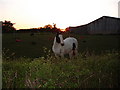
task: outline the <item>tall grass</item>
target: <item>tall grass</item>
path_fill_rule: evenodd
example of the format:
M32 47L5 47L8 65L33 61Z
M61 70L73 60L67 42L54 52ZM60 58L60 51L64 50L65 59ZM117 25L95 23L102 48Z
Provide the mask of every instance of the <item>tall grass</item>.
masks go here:
M119 56L120 58L120 53L116 52L107 52L100 55L96 55L93 53L91 53L91 54L87 52L88 53L80 53L77 58L73 59L63 58L65 59L58 60L54 57L50 55L46 58L44 57L34 58L26 58L24 57L11 59L10 57L9 59L4 57L3 60L3 84L3 88L118 88L120 83L119 81L120 69L120 63Z

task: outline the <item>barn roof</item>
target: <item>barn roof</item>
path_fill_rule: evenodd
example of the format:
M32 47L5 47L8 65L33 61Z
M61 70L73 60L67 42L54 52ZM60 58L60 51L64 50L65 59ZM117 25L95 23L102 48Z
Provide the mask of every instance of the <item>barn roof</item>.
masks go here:
M102 19L111 19L120 20L120 18L107 16L103 16L99 18L87 24L87 25L98 21Z
M78 26L71 27L73 26L69 27L70 28L78 28L82 26L83 27L89 24L94 23L102 19L111 19L120 20L120 18L107 16L103 16L95 20L90 22L87 24L82 25Z

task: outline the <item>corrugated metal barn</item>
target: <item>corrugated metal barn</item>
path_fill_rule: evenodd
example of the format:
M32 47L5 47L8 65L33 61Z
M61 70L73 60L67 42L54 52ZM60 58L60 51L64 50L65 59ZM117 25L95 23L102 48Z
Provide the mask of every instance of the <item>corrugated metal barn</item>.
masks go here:
M85 34L120 34L120 18L111 17L105 16L102 17L96 20L85 25L74 27L70 27L70 31L74 33Z

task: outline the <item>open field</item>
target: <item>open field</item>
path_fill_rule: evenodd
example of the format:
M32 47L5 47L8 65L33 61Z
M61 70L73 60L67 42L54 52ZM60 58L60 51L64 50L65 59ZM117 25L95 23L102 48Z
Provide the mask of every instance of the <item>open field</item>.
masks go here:
M53 42L53 38L54 40L55 32L54 34L52 33L35 33L34 36L31 36L30 33L17 33L15 34L3 34L3 48L2 48L5 55L9 56L13 53L15 57L24 57L22 56L34 58L43 56L47 55L46 54L49 49L51 53L51 49ZM82 52L88 51L93 52L95 52L97 54L101 54L99 53L106 51L110 51L114 50L116 51L120 51L120 35L103 35L105 36L97 35L83 35L67 34L63 34L64 38L69 37L67 36L72 36L76 38L77 38L79 45L79 50L77 51ZM16 43L15 38L17 38L23 41L20 42L17 42ZM45 52L45 48L47 48L47 50L45 54Z
M101 55L94 55L94 54L86 56L85 58L83 54L79 54L78 58L76 59L69 60L69 59L56 60L54 57L49 57L46 59L42 57L40 58L36 58L32 59L30 58L26 58L8 59L4 59L3 64L3 88L118 88L120 83L120 64L119 66L120 60L119 61L120 55L120 53L114 53L116 52L112 53L105 53Z
M2 73L3 77L2 78L3 83L2 84L3 88L119 88L120 81L120 59L119 61L120 55L119 40L120 36L108 35L107 36L95 35L91 36L87 35L82 35L82 36L71 34L64 34L63 33L64 37L73 36L78 39L79 45L79 53L77 57L78 58L73 59L63 58L65 59L58 60L55 58L51 50L52 45L55 34L51 33L35 33L35 35L30 37L30 33L18 33L16 34L3 34L3 54ZM22 42L17 42L16 43L15 38L19 38Z

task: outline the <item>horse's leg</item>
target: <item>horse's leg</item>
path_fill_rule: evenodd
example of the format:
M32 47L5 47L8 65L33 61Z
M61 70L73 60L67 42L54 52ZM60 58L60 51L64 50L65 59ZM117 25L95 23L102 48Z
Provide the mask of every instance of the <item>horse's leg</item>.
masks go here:
M72 50L69 54L69 58L71 59L77 56L77 52L78 54L77 50Z
M61 54L61 58L63 59L64 58L64 54L62 52Z
M60 55L63 60L64 57L64 50L63 46L60 50Z
M58 60L59 58L59 57L56 53L55 56Z
M72 59L73 54L72 56L73 53L72 50L69 54L69 58Z
M77 58L78 52L77 50L74 51L75 53L74 57Z

